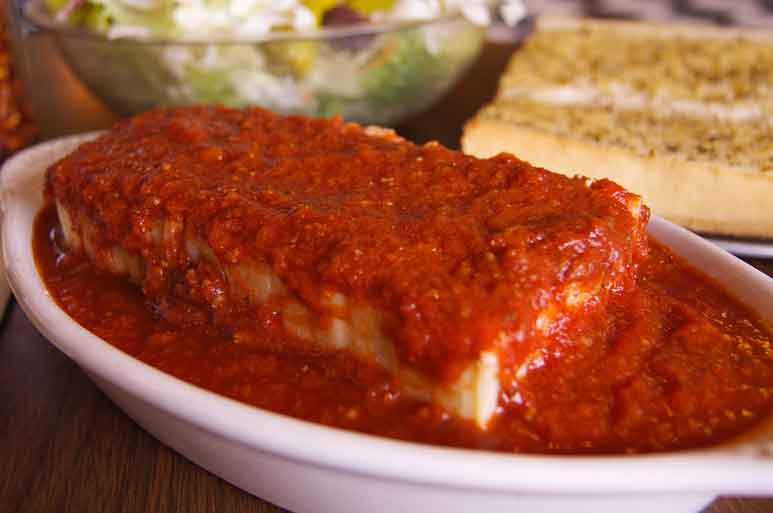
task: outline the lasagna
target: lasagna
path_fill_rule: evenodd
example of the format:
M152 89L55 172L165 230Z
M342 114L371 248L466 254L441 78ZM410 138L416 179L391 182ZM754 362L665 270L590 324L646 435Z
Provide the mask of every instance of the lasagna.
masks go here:
M139 286L159 316L171 322L199 322L217 325L237 344L259 344L267 325L286 334L287 350L344 351L387 370L409 395L433 403L486 429L506 398L517 396L520 382L554 353L604 339L590 335L608 330L609 310L618 298L637 288L637 276L648 247L645 227L650 213L638 197L609 181L563 177L504 154L482 160L434 144L414 145L388 130L332 120L277 115L263 109L235 110L217 107L159 109L125 121L49 168L46 190L57 211L67 251L87 256L100 271L126 277Z

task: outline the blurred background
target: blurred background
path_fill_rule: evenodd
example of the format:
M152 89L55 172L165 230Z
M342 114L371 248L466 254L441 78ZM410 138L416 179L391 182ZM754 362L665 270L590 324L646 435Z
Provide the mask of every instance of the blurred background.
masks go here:
M16 83L21 82L22 93L18 99L24 117L30 117L36 121L38 137L44 139L67 134L104 128L116 121L117 115L83 85L82 78L62 56L61 45L57 44L56 35L26 23L19 17L19 0L7 0L6 8L10 37L16 60L6 74L15 72ZM609 18L764 28L773 26L773 0L524 0L529 18L542 14ZM515 28L492 27L489 32L488 44L510 45L510 49L488 53L490 62L476 63L464 78L474 81L477 67L503 66L514 44L528 32L528 21ZM455 131L447 136L437 136L446 144L455 144ZM6 118L11 115L10 125L19 122L13 108L8 108ZM497 84L477 89L488 95L492 95ZM460 112L456 119L450 120L458 124L472 113ZM20 131L22 139L29 138L29 129ZM115 87L130 89L132 84L124 84ZM429 104L436 103L433 97L427 100ZM446 97L453 97L453 89Z
M526 0L525 3L530 13L545 13L575 16L584 16L687 23L705 23L726 26L738 25L750 27L773 28L773 0L575 0Z

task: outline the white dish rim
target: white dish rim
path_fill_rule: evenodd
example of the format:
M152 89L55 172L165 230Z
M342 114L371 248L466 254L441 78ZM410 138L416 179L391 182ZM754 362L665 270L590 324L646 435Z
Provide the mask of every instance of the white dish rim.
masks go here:
M24 150L7 161L0 176L0 199L2 203L2 249L9 281L20 305L37 328L60 350L86 370L175 417L183 419L221 437L304 464L334 468L348 472L402 482L464 489L490 493L521 493L526 492L591 494L705 491L720 494L773 494L773 442L766 422L754 431L765 435L707 449L643 455L580 456L522 455L432 446L394 440L327 427L262 410L193 386L134 359L80 326L55 304L39 277L32 257L30 215L35 215L41 202L22 187L34 174L27 169L34 160L57 145L71 147L95 134L86 134L58 139ZM735 273L759 286L758 293L773 298L773 280L698 236L654 216L649 229L666 245L669 238L689 241L687 250L707 255L710 260L723 263Z
M709 241L723 249L737 256L764 259L773 259L773 240L740 239L734 238L726 238L707 235L705 238Z

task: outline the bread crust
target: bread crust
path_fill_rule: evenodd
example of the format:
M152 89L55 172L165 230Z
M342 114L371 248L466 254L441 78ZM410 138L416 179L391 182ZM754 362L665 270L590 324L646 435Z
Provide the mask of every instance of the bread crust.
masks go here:
M544 131L498 120L497 110L509 108L498 104L508 93L507 70L500 83L497 99L466 124L462 141L463 151L482 157L506 151L535 165L568 175L580 174L595 178L610 178L633 192L640 194L655 213L693 230L720 235L762 238L773 238L773 173L763 172L753 167L734 166L720 161L694 161L665 153L645 157L620 147L548 133ZM730 39L739 37L773 43L773 32L752 29L733 29L704 26L658 24L637 22L548 16L537 18L536 31L586 28L618 31L643 37L669 37Z
M666 155L641 157L623 149L546 133L531 129L478 117L466 124L462 141L463 150L475 156L486 157L506 151L537 166L568 175L580 174L594 178L609 178L635 193L639 194L655 213L693 230L721 235L769 238L773 236L773 174L760 172L752 168L731 167L719 162L702 162L688 161Z
M749 28L737 28L719 27L708 25L671 24L621 20L613 20L594 18L582 18L555 16L541 16L536 19L535 29L541 31L585 28L596 28L604 30L619 30L629 36L633 34L650 37L677 37L723 39L731 39L739 37L768 42L773 42L773 34L768 30Z

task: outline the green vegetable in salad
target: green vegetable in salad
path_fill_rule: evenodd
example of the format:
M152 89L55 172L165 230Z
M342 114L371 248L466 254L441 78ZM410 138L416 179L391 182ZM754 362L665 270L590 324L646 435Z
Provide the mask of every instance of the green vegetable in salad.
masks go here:
M421 90L428 80L432 79L438 68L443 63L437 62L437 57L430 54L420 34L410 32L405 34L397 34L390 36L382 51L366 66L362 79L366 95L374 106L378 108L383 108L401 101L411 101Z
M98 34L106 34L112 28L116 26L137 27L142 29L143 33L165 36L174 36L177 32L173 14L176 3L164 0L149 3L147 8L138 8L118 0L46 0L46 5L51 12L57 13L61 18L62 14L70 24L87 28Z
M312 40L300 40L298 41L280 41L268 42L264 46L269 68L274 72L280 74L289 74L297 78L304 77L314 65L317 58L319 43Z

